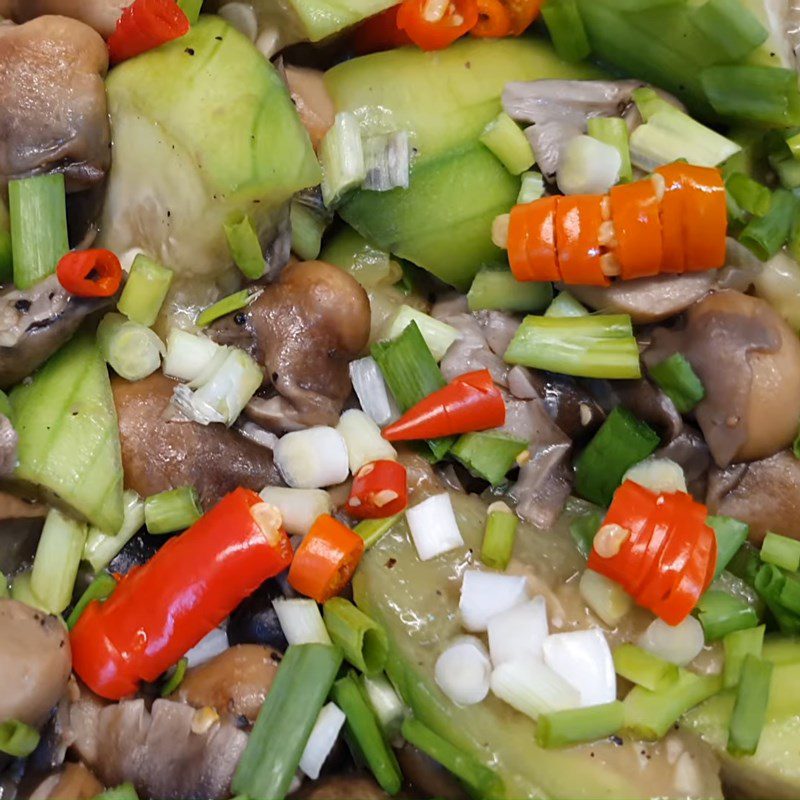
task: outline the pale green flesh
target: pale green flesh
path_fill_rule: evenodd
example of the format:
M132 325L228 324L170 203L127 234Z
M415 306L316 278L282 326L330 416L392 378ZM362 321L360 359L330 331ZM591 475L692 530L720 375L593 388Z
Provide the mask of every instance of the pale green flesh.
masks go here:
M674 732L660 744L626 741L620 746L607 741L565 750L543 750L535 744L535 723L490 695L479 705L463 708L452 704L437 688L432 680L434 662L449 640L463 633L457 615L462 570L476 562L486 514L484 503L475 497L451 495L462 535L468 548L456 550L427 562L419 562L404 521L399 523L364 558L354 581L355 598L360 606L386 627L390 641L389 675L417 716L449 741L476 755L482 762L496 769L505 782L505 797L599 798L678 797L686 794L678 784L680 778L667 754L669 748L687 751L698 768L694 778L697 797L721 797L721 791L715 761L709 750L686 733ZM511 570L527 569L530 585L561 607L563 616L583 628L592 623L581 603L576 606L575 577L584 564L571 542L567 529L570 516L568 512L554 529L545 533L523 523L519 528ZM630 630L619 632L625 638L647 621L634 612Z

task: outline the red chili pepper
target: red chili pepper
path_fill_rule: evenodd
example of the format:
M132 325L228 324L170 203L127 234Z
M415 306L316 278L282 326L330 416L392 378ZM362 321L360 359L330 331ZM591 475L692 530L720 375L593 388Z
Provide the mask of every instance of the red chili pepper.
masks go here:
M561 281L561 275L559 270L556 243L556 215L560 197L546 197L534 202L514 206L510 213L508 236L508 254L511 271L518 281Z
M225 497L186 532L168 541L148 563L127 573L107 601L90 603L71 632L73 668L91 690L103 697L116 700L137 690L140 681L153 681L221 622L264 581L284 570L292 560L292 548L275 509L261 500L254 492L240 488Z
M70 252L61 258L56 269L58 279L63 288L72 294L82 297L111 297L117 292L121 284L123 272L118 258L113 252L103 249Z
M397 26L406 32L412 41L424 50L437 50L445 48L470 31L478 21L478 11L477 0L450 0L442 17L432 21L425 15L430 0L402 0L397 16Z
M115 64L141 54L182 36L190 31L190 21L175 0L135 0L132 4L123 10L114 31L108 40L110 63Z
M406 45L412 44L412 41L406 32L398 27L397 18L400 5L395 5L384 11L365 20L356 30L354 36L354 45L356 53L360 55L383 51Z
M505 403L488 370L480 370L459 376L446 386L425 398L410 409L398 420L383 430L383 437L390 441L401 441L436 438L499 427L505 423L506 411Z
M588 567L617 582L642 606L649 609L669 624L677 625L689 615L713 579L717 556L716 535L706 523L707 509L685 492L656 494L631 481L627 481L617 490L603 525L618 525L630 533L614 556L604 557L593 547L588 560Z
M365 464L355 474L349 498L346 504L347 511L354 517L362 519L386 518L397 514L406 508L408 500L407 479L406 468L398 462L389 460L380 460Z

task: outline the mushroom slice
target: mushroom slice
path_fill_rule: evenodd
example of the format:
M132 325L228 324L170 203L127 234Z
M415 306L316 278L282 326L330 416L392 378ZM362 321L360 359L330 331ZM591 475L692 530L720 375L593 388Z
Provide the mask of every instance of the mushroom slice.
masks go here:
M10 15L18 22L24 22L45 15L58 15L79 20L96 30L105 40L112 34L123 8L130 5L131 0L10 0Z

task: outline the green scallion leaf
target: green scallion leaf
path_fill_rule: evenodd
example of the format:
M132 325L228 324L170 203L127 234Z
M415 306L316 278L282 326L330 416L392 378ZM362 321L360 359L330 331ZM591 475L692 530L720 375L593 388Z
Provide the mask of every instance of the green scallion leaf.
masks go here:
M601 526L605 515L599 511L593 511L575 518L570 524L569 528L571 536L578 550L583 557L588 559L590 553L593 546L594 537Z
M698 618L703 628L707 642L716 641L735 631L757 627L760 621L757 610L749 603L726 592L719 590L709 590L704 593L697 605Z
M744 174L736 171L726 179L726 189L738 206L749 214L761 217L765 216L770 210L772 202L772 194L767 187Z
M528 446L528 442L503 434L491 432L475 432L461 435L451 450L451 454L469 470L471 474L487 481L493 486L498 486L504 482L509 471L516 466L516 459Z
M246 215L238 220L224 224L224 229L231 256L237 266L245 277L254 280L263 277L266 267L266 263L258 235L249 216Z
M359 522L353 529L365 542L365 549L369 549L375 545L394 525L401 516L396 514L395 516L379 519L370 519Z
M203 0L178 0L179 7L183 10L191 25L195 25L197 23L202 8Z
M556 317L563 318L589 316L589 311L567 291L561 291L555 298L544 313L544 317Z
M385 666L388 655L388 639L384 629L345 598L335 597L327 601L323 607L324 622L333 643L342 649L345 659L364 674L371 677L381 673Z
M637 685L654 692L662 691L678 681L679 672L676 665L632 644L626 643L616 647L613 652L615 670L617 674Z
M471 311L484 310L499 310L525 312L541 311L547 307L553 296L552 284L535 282L518 282L508 268L496 268L488 267L481 270L475 277L467 296L468 305Z
M25 758L35 750L40 740L40 734L36 729L22 722L12 719L0 723L0 751L16 758Z
M486 126L479 139L501 162L511 175L520 175L531 167L535 160L531 145L524 133L514 120L506 112L502 112Z
M732 688L739 683L744 660L747 655L752 655L756 657L761 657L764 642L765 626L761 625L757 627L739 630L726 635L723 640L723 644L725 656L723 676L723 688Z
M763 727L769 700L773 664L748 653L744 658L733 711L730 723L727 751L735 756L752 755L756 751Z
M733 558L744 544L749 534L749 526L745 523L730 517L720 516L709 516L705 522L714 530L717 541L717 562L715 572L715 578L719 577L723 570L728 567ZM743 576L736 573L738 577L746 580ZM751 578L756 577L754 569ZM755 569L759 566L756 562Z
M180 686L185 676L188 666L188 658L181 658L175 666L161 690L161 697L167 697L176 691Z
M541 14L557 54L566 61L575 62L582 61L590 55L591 48L576 0L547 0L542 9Z
M795 214L797 210L798 202L794 195L786 189L778 189L773 194L771 207L768 213L762 217L754 217L743 230L739 237L739 241L754 253L760 260L765 261L774 256L786 242L790 234Z
M765 41L770 36L768 32L740 0L707 0L689 12L691 22L717 47L725 54L726 60L733 62L740 61Z
M671 399L680 413L689 413L705 396L705 390L700 380L687 360L682 354L676 353L648 370L651 377L656 383Z
M247 307L251 303L260 295L261 289L248 288L239 291L220 300L204 309L198 316L196 322L198 327L205 327L224 316Z
M797 572L800 567L800 541L773 533L768 531L763 541L760 553L761 560L791 572Z
M587 742L597 741L617 733L622 727L624 719L624 707L622 701L613 702L581 708L564 710L540 715L537 721L537 743L544 748L565 747Z
M66 621L68 629L72 630L81 615L90 602L97 600L104 600L112 594L116 587L117 582L109 573L103 572L95 576L95 577L75 605Z
M171 285L174 276L173 272L143 255L138 255L134 261L118 303L118 310L131 320L146 327L151 327L155 322Z
M292 239L291 250L304 260L313 260L318 257L321 249L322 238L326 227L326 220L306 205L293 199L290 209L291 233Z
M490 510L488 514L480 554L481 561L492 569L504 571L507 567L511 559L519 520L516 514L507 509L505 510Z
M187 529L202 517L203 513L198 494L195 488L191 486L185 486L176 489L165 491L147 498L144 504L145 523L149 534L164 534Z

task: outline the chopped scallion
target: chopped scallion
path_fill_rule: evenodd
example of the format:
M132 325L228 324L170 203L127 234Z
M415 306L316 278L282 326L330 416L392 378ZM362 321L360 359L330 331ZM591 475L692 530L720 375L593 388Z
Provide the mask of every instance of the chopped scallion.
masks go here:
M10 284L13 280L13 252L10 227L10 222L6 206L2 198L0 198L0 285Z
M406 712L403 702L385 675L381 674L373 677L362 676L362 681L365 693L380 725L385 738L391 742L397 738Z
M97 328L97 341L102 357L117 374L129 381L138 381L152 374L161 366L161 359L166 349L154 331L144 325L127 318L121 314L111 312L104 316Z
M699 620L704 630L706 642L716 641L735 631L756 627L760 622L757 610L749 603L724 591L714 589L705 592L698 603L697 607Z
M737 62L743 59L768 38L769 34L741 0L707 0L699 6L692 9L689 13L690 22L701 31L705 37L724 53L728 61Z
M249 216L245 215L239 219L225 224L224 229L231 256L237 266L245 277L254 280L261 278L264 274L266 267L266 262L258 235Z
M541 13L557 54L566 61L575 62L582 61L590 55L591 48L576 0L548 0L543 7Z
M360 185L367 175L359 121L352 112L341 112L336 114L333 126L327 132L320 146L319 156L324 175L321 187L324 204L329 208L337 204L344 194Z
M734 551L732 556L725 567L729 572L749 585L754 588L756 576L762 564L758 550L747 542L743 541L739 548ZM721 545L729 540L718 526L718 520L726 521L725 529L729 527L727 521L738 523L740 526L745 524L731 518L708 516L707 523L713 527L717 536L718 548L718 563L721 559ZM749 526L746 526L745 539L749 531ZM715 573L715 578L720 576ZM732 547L732 540L729 547Z
M400 516L400 514L382 519L370 519L361 521L353 528L354 532L364 539L366 549L369 549L377 543L393 526Z
M146 327L151 327L155 322L171 285L174 275L171 270L140 254L134 261L118 303L118 310L131 320Z
M90 564L95 573L99 572L105 568L144 524L144 503L141 497L135 492L131 490L126 490L123 495L123 523L119 531L113 534L104 533L92 525L89 530L82 558Z
M618 406L611 413L577 460L575 470L575 489L581 496L601 506L608 506L626 471L653 453L659 445L661 439L655 431L625 408Z
M179 660L173 669L162 688L160 693L162 697L167 697L176 691L180 686L185 676L188 666L188 659L184 657Z
M575 518L570 524L569 528L571 536L578 550L583 557L588 559L590 553L593 545L594 537L601 526L604 518L604 514L598 511L593 511Z
M116 787L107 789L96 797L92 800L140 800L132 783L126 782Z
M654 692L662 691L677 682L679 674L677 666L641 648L625 642L614 649L613 654L614 665L617 674L637 685Z
M785 576L785 581L781 589L779 600L781 606L793 614L800 616L800 577L790 574Z
M202 8L203 0L178 0L179 7L183 10L191 25L195 25L197 22Z
M638 345L633 335L631 321L629 315L619 314L568 318L527 316L517 330L504 356L506 362L575 376L614 379L637 378L641 376Z
M389 794L394 795L399 791L402 781L402 776L393 752L384 739L377 718L369 705L355 676L351 673L337 681L333 686L332 695L334 701L346 715L346 733L355 746L361 753L379 785Z
M800 567L800 541L776 534L768 531L763 541L760 553L761 560L791 572L797 572Z
M793 220L798 204L797 200L791 192L785 189L779 189L774 192L769 212L764 217L754 217L743 230L739 237L739 241L754 253L760 260L765 261L774 256L786 242L790 234Z
M632 167L630 158L629 135L627 123L620 117L595 117L588 120L588 134L594 138L617 149L621 157L620 179L627 181L632 180Z
M388 655L388 640L384 629L347 600L339 597L333 597L323 605L323 616L326 627L333 643L342 649L345 659L367 676L375 676L383 671Z
M537 741L540 746L547 748L565 747L587 742L597 741L617 733L622 727L624 719L624 707L622 701L613 702L575 709L569 709L540 715L537 721Z
M493 486L498 486L504 482L508 473L516 464L517 457L526 450L529 442L503 434L491 432L475 432L461 435L450 452L459 461L474 475L487 481Z
M749 528L747 524L733 518L722 516L709 516L705 522L714 530L717 541L717 562L715 572L716 579L728 565L744 543L749 533Z
M0 722L0 752L18 758L25 758L35 750L40 740L40 734L36 729L20 721L12 719Z
M319 644L291 645L285 653L266 699L261 709L233 778L232 789L234 794L255 798L279 798L287 795L308 739L342 662L342 653L338 648Z
M588 310L567 291L561 291L551 303L544 313L544 317L552 317L563 318L589 316Z
M112 594L116 587L116 580L109 574L105 572L100 572L92 581L73 608L66 621L68 629L72 630L81 615L90 602L97 600L104 600Z
M738 206L748 213L759 217L764 216L770 211L772 200L772 194L767 187L741 172L735 172L726 179L726 189Z
M770 662L761 659L748 653L744 658L733 711L730 722L727 751L736 756L751 755L756 751L764 724L769 697L773 666Z
M197 326L202 328L207 326L218 319L226 315L245 308L259 296L260 290L249 288L239 291L220 300L204 309L198 316L196 320Z
M480 136L480 140L501 162L511 175L520 175L533 165L535 159L531 145L524 133L514 120L506 112L502 112L487 125Z
M171 490L168 490L146 498L144 505L145 523L149 534L164 534L187 529L203 516L203 512L197 491L193 486L185 486Z
M723 642L725 657L723 675L723 688L732 688L739 683L744 660L747 655L752 655L756 657L761 657L763 647L765 628L764 624L754 628L749 628L735 631L725 636Z
M322 239L326 226L326 220L312 209L297 200L292 200L290 211L292 241L291 250L304 260L312 260L317 258L320 252Z
M401 730L403 737L414 746L443 766L463 782L474 796L484 798L491 798L502 796L502 783L499 776L468 753L463 752L415 718L409 716L403 723Z
M408 131L398 131L392 133L369 136L362 139L364 158L365 176L361 187L367 190L382 192L398 188L409 188L411 151Z
M507 509L505 510L490 510L488 514L480 554L481 561L492 569L504 571L507 567L511 559L519 520L516 514Z
M67 227L65 185L63 173L52 173L8 182L8 189L14 284L19 289L27 289L54 272L59 261L69 250Z
M524 204L533 202L543 197L545 192L545 188L544 179L540 172L534 170L525 172L521 176L521 184L519 193L517 199L517 204Z
M700 380L687 360L682 354L676 353L648 370L651 377L656 383L671 399L680 413L689 413L705 396L705 390Z
M471 311L488 309L495 310L534 312L543 310L553 298L553 292L551 283L523 282L517 281L509 269L488 267L477 273L467 295L468 304Z
M391 340L400 336L411 322L415 322L432 355L437 362L442 359L451 345L461 336L456 328L437 319L408 305L402 305L387 323L383 333L384 338Z
M8 598L10 595L10 589L8 584L8 580L6 576L3 572L0 572L0 599L4 598Z

